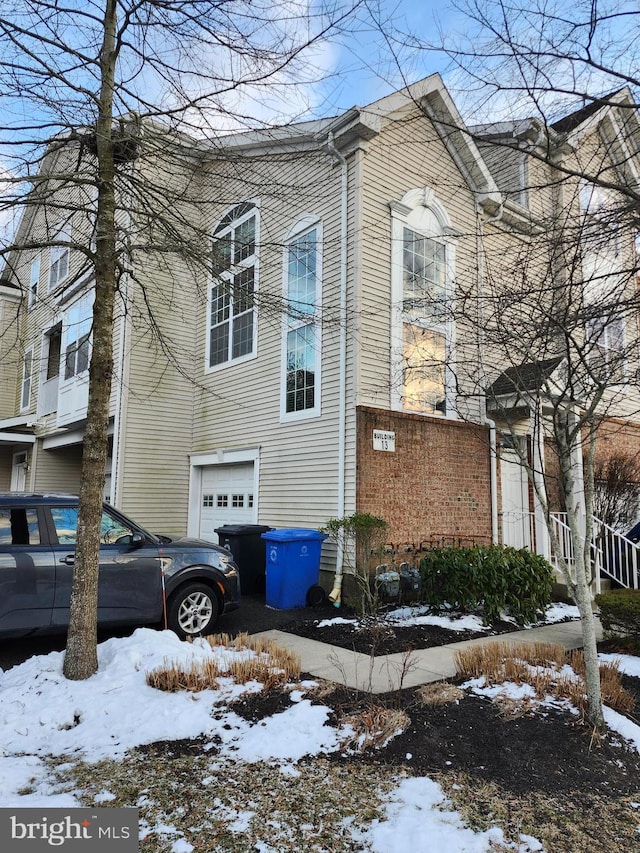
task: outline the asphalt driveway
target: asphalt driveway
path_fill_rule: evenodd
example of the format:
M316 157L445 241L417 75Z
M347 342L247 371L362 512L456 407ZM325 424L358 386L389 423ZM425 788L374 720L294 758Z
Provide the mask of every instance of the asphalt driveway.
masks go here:
M338 614L338 610L328 603L318 608L305 607L287 610L278 610L266 606L263 594L243 596L239 609L220 617L216 627L218 632L223 632L234 636L241 632L254 633L280 628L293 620L333 617ZM35 655L45 655L52 651L59 651L65 648L66 634L18 638L0 639L0 669L7 669ZM99 642L111 636L125 636L133 632L133 628L99 632Z

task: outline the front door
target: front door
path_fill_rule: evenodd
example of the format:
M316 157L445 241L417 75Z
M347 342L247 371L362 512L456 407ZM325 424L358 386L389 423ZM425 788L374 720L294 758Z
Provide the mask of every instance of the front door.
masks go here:
M532 518L529 503L529 489L527 473L516 450L502 446L500 454L501 465L502 511L501 515L502 521L503 544L509 546L517 548L531 548L532 540L531 532Z
M10 491L25 492L28 456L26 451L13 454Z

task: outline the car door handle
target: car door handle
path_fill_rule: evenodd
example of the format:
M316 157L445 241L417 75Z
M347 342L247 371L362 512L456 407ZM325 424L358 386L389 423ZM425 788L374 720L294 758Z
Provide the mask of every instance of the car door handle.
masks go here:
M60 559L59 562L65 564L69 566L73 566L75 561L75 559L74 555L68 555L65 557Z

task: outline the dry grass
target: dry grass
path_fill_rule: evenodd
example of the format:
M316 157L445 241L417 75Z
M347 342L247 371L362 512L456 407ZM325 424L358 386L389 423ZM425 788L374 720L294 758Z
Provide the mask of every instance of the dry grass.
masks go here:
M576 707L582 716L586 716L585 666L583 652L578 650L567 653L562 646L553 644L522 644L492 643L475 646L455 652L456 673L463 678L484 678L489 685L496 685L506 682L531 685L538 700L548 696L567 700ZM622 685L620 674L615 663L609 662L600 664L601 687L603 700L606 705L622 713L628 714L634 709L634 698ZM517 702L502 699L501 703L505 712L511 716L526 711L529 704L526 700Z
M382 747L393 737L406 729L410 723L410 718L404 711L373 704L356 714L342 718L341 723L351 727L352 732L341 741L341 748L361 752L372 747Z
M212 649L227 650L239 653L250 652L244 655L229 655L228 660L224 657L195 661L188 668L176 661L165 660L163 665L147 673L146 680L150 686L168 692L187 690L193 692L218 688L220 678L233 678L237 683L260 682L266 691L300 679L301 663L298 655L262 637L251 637L245 633L233 638L226 634L213 635L205 638Z
M464 692L458 687L447 682L435 682L424 685L416 690L416 695L423 706L436 707L459 702L464 696Z

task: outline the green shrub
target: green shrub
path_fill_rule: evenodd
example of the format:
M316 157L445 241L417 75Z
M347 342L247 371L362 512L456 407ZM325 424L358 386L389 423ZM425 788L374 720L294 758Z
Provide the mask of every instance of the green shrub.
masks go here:
M596 596L595 601L600 610L600 618L605 638L610 639L621 637L629 637L636 646L640 645L640 590L618 589L604 592Z
M388 525L385 519L366 513L355 513L349 516L329 519L321 531L327 533L342 548L345 567L351 568L357 584L359 595L359 608L362 615L375 615L379 606L379 591L377 585L372 582L372 560L379 557Z
M500 611L505 610L520 624L534 621L550 602L554 571L545 559L525 549L496 546L474 546L476 547L435 549L428 552L420 563L422 586L421 597L425 603L441 606L445 603L462 610L482 609L485 623L490 623L500 618Z

